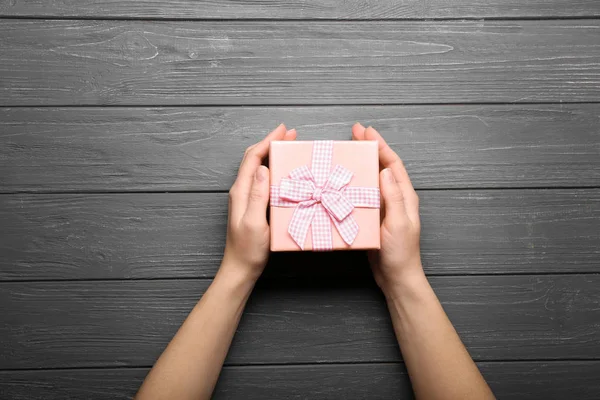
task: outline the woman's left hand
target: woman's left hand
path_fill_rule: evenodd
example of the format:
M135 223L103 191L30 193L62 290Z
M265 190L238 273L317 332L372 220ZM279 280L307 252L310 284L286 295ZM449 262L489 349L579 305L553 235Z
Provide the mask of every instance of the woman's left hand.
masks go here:
M270 187L268 168L262 165L263 160L267 157L271 141L278 140L293 140L297 137L295 129L287 130L285 126L281 124L260 142L247 148L240 166L237 179L229 191L229 207L227 237L222 269L233 270L243 274L247 279L256 280L261 274L268 260L270 244L270 230L268 225L266 212L269 201Z

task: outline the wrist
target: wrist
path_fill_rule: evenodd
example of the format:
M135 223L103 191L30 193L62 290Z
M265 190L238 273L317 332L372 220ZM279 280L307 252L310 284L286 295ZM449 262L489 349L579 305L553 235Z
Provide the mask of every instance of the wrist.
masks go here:
M214 281L225 285L231 289L244 292L245 291L251 291L259 277L260 273L253 268L244 264L244 263L226 258L224 258L216 275Z
M197 307L207 303L208 301L212 308L216 305L221 312L226 312L236 310L236 315L240 315L253 290L256 281L248 278L246 273L241 268L234 268L234 265L223 262L211 284L198 303Z
M393 301L411 298L417 298L431 290L431 288L422 268L416 268L412 271L403 273L401 276L387 282L381 287L382 291L388 302Z

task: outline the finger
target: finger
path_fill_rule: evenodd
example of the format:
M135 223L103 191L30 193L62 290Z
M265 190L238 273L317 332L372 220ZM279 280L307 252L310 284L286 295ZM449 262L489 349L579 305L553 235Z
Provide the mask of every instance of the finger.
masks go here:
M244 166L246 165L246 161L252 156L259 156L262 160L268 153L269 145L271 141L276 140L283 140L287 132L286 126L282 123L275 129L266 136L263 140L248 147L245 152L238 172L238 178L244 171ZM253 175L254 171L253 167L250 172L250 175Z
M389 146L378 132L373 127L368 127L365 131L365 140L375 140L378 142L379 154L379 158L380 162L384 168L390 168L403 193L404 198L407 206L407 210L412 214L416 213L418 216L418 197L415 191L405 167L401 159Z
M380 188L385 210L385 218L393 221L406 217L405 203L403 194L397 181L395 180L393 172L388 167L380 172Z
M297 135L297 133L295 129L290 129L292 130L288 130L285 135L284 138L285 141L292 141L296 139Z
M365 128L365 140L374 140L378 142L379 160L381 165L385 168L391 168L393 172L396 179L399 180L402 177L397 174L401 173L400 169L405 169L400 158L389 146L380 134L372 127Z
M251 226L266 223L266 212L269 200L269 171L267 167L261 165L257 169L254 176L248 198L247 208L243 217Z
M352 126L352 139L355 140L364 140L365 128L363 125L358 122Z
M276 140L283 140L287 131L284 124L281 124L261 141L247 149L239 169L237 178L230 192L231 196L235 198L232 211L235 217L241 216L246 209L248 196L252 185L254 174L259 166L261 165L262 161L268 154L270 142Z

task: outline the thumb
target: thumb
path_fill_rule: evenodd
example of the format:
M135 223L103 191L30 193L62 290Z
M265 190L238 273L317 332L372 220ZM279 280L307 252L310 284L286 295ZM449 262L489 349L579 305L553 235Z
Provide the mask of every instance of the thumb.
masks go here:
M386 218L390 218L393 219L401 217L406 214L403 194L398 183L396 181L390 168L386 168L380 172L380 188L383 200L384 201L385 213Z
M269 181L269 171L267 167L261 165L256 169L253 179L251 189L250 189L247 207L244 217L251 224L266 222L266 210L268 205L270 188Z

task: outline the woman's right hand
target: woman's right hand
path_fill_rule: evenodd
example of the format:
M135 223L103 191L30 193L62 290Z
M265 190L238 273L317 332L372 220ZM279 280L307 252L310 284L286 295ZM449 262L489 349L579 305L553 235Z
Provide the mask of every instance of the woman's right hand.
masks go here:
M396 290L407 284L417 281L421 281L424 277L420 254L420 232L419 199L414 189L401 159L387 144L378 132L371 127L366 128L357 122L352 128L353 140L374 140L378 141L380 168L380 187L382 199L381 250L370 252L369 257L374 276L377 283L387 297L393 297Z

